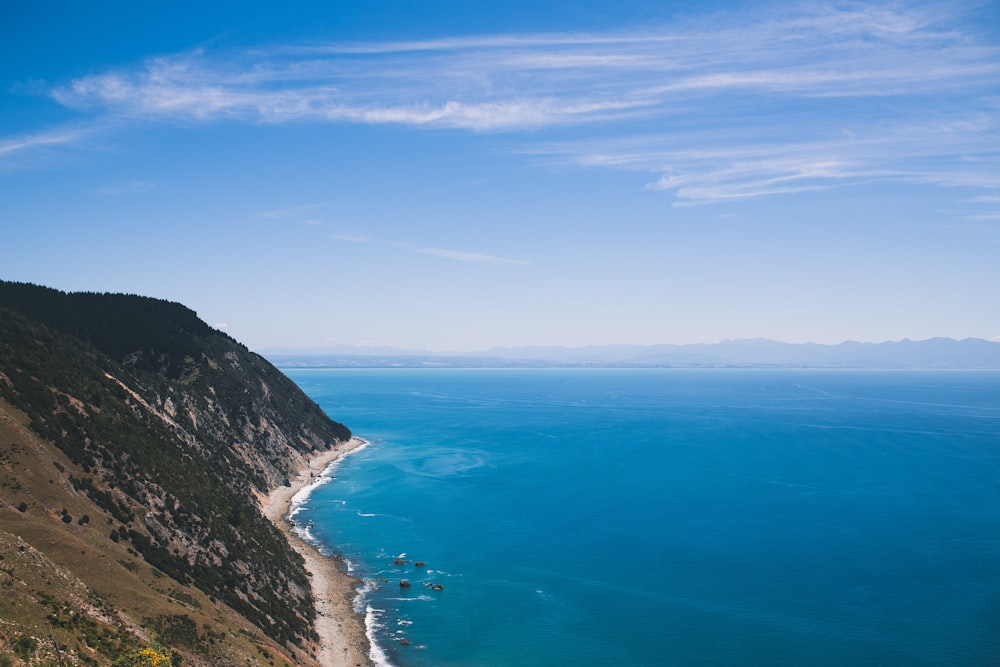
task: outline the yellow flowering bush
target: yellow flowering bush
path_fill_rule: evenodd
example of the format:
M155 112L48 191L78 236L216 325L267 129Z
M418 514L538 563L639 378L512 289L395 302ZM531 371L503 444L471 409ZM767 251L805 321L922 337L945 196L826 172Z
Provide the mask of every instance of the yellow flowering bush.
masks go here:
M161 649L159 650L146 647L117 658L112 664L112 667L173 667L171 658L169 653Z

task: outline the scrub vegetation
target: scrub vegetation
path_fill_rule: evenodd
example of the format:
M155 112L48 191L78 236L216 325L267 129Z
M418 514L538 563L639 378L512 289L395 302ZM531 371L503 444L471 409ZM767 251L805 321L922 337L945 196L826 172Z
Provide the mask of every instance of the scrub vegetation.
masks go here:
M38 286L0 282L0 587L0 660L22 665L43 662L104 665L248 664L308 663L315 648L315 609L302 559L258 509L258 495L286 482L303 457L350 437L349 429L331 420L289 380L265 360L198 319L193 311L174 303L127 295L67 294Z

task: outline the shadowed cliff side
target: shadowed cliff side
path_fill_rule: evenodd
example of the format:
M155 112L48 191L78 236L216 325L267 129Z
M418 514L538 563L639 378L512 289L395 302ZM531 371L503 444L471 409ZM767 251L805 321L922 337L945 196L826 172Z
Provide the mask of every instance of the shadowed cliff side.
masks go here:
M301 558L259 510L255 494L285 483L306 457L351 437L349 429L331 420L287 378L259 356L199 320L193 311L174 303L130 295L68 294L34 285L0 282L0 453L6 465L0 485L0 568L34 553L35 567L25 563L0 576L0 586L18 594L0 598L0 653L18 661L33 652L62 649L84 664L107 664L145 642L159 642L190 664L267 664L276 660L305 663L314 647L315 609ZM81 627L87 623L121 636L116 644L81 640ZM47 566L61 575L38 579Z

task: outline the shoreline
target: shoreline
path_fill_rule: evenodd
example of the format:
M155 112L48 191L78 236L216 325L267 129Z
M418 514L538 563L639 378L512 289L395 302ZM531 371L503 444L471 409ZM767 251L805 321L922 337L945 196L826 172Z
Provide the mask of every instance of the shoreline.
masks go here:
M319 651L315 660L324 667L355 667L359 665L370 667L374 665L370 657L370 643L366 633L365 618L353 609L359 581L341 569L339 559L326 556L299 535L289 517L298 496L322 480L324 471L331 465L368 444L365 440L354 437L345 443L338 443L334 448L314 455L306 459L288 486L280 486L259 497L262 513L283 533L290 544L303 558L310 581L317 614L314 628L319 636Z

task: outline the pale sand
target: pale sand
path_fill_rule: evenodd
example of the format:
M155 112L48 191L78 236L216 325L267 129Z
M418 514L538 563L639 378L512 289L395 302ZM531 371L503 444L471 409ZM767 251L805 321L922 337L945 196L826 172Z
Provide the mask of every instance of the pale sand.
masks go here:
M294 549L304 557L306 570L311 574L311 584L317 612L315 629L320 638L317 662L324 667L342 667L373 666L369 657L370 645L365 631L364 617L352 609L358 581L340 569L337 561L323 554L295 534L288 519L293 497L306 486L313 484L330 464L367 443L360 439L354 438L345 443L340 443L333 449L316 455L307 461L296 477L289 481L291 485L276 488L267 495L260 498L262 512L283 532Z

